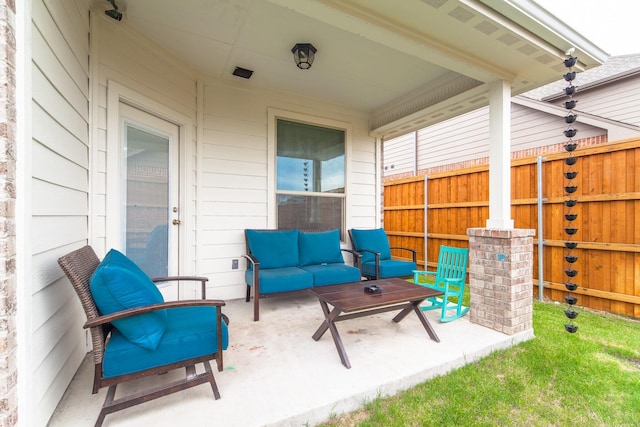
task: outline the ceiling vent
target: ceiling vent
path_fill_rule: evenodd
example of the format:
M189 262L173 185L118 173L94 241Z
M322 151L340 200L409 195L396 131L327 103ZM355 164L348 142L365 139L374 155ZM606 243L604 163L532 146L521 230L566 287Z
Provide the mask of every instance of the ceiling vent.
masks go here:
M232 74L235 76L241 77L247 79L249 79L252 75L253 74L253 70L251 70L239 67L236 67Z

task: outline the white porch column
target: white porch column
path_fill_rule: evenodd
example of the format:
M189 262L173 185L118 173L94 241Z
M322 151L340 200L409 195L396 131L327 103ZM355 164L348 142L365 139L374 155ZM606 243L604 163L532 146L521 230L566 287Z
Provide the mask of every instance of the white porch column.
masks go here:
M514 222L511 218L511 200L510 147L511 113L511 87L509 82L501 80L489 83L490 95L490 139L489 162L489 217L486 223L486 227L492 229L514 229Z

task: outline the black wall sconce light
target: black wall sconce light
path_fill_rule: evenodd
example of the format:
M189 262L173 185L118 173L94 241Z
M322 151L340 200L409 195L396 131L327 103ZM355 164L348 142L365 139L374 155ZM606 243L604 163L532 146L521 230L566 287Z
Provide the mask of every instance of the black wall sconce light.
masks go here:
M295 62L298 68L305 70L310 68L313 63L317 50L312 44L308 43L297 43L292 49L292 54L293 52Z
M123 16L121 12L120 13L116 4L115 5L115 0L108 0L112 6L114 8L113 9L105 11L105 14L115 20L120 21L121 21Z

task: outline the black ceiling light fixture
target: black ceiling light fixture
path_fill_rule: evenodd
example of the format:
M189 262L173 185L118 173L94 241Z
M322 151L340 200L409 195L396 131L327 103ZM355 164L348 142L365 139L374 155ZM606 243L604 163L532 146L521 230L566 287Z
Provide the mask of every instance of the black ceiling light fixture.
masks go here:
M312 44L308 43L297 43L292 49L292 54L293 52L295 62L298 68L305 70L309 69L313 63L317 50Z
M105 11L105 14L115 20L120 21L121 21L123 16L121 12L120 13L116 4L115 5L115 0L108 0L112 6L114 8L113 9Z

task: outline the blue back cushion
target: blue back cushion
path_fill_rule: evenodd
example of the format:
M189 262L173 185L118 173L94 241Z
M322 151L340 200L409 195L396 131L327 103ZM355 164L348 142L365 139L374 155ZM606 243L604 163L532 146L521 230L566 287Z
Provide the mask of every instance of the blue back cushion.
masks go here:
M344 259L340 247L340 237L339 230L335 229L327 232L299 232L299 247L300 253L299 266L336 263L344 263Z
M299 233L297 229L289 230L252 230L245 230L250 253L257 258L260 263L260 268L270 268L293 267L298 266L298 235Z
M162 295L150 278L132 261L123 254L113 249L106 256L91 277L90 287L93 298L101 314L105 315L126 309L164 302ZM153 312L114 321L113 325L130 341L146 349L154 350L157 346L165 331L167 313L163 310Z
M380 253L380 260L384 260L391 259L391 253L388 238L384 229L380 228L376 229L352 229L351 234L354 245L354 250L359 251L365 249ZM375 261L375 257L373 254L366 252L362 252L362 263L371 262Z

